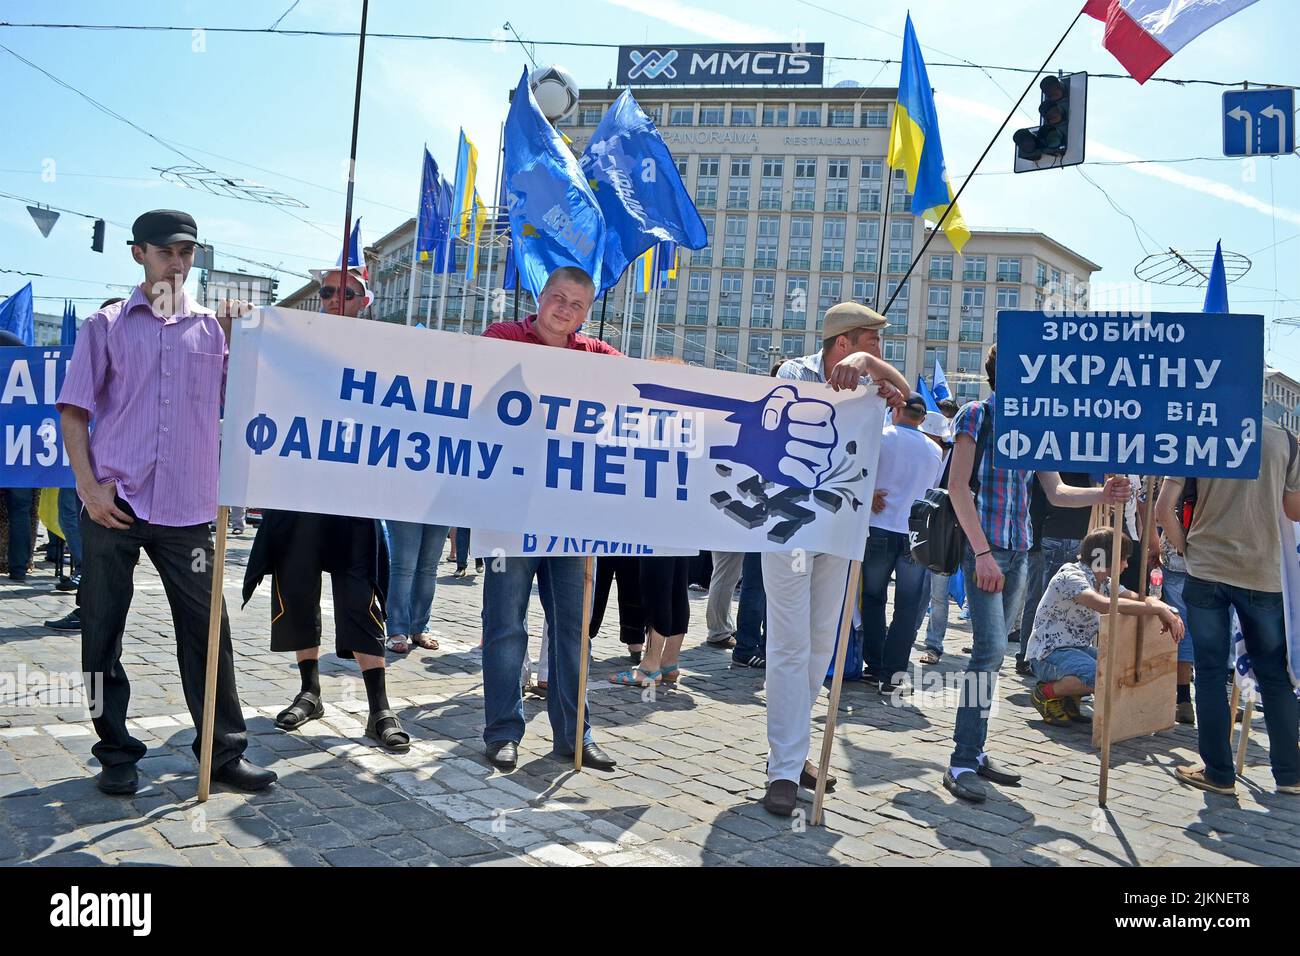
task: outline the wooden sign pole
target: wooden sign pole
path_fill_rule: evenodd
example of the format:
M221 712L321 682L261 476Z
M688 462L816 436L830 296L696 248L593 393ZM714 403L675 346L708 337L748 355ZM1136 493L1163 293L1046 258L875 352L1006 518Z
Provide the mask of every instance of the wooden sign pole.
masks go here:
M586 712L586 698L590 652L590 640L589 631L592 613L594 566L595 559L587 556L584 560L583 600L581 621L579 674L577 702L574 761L574 771L582 771L582 752L584 744L584 728Z
M1142 528L1140 538L1140 556L1139 597L1144 599L1148 593L1148 544L1152 530L1153 500L1154 479L1150 476L1143 478L1143 490L1145 497L1145 505L1142 515ZM1135 647L1135 682L1140 682L1145 628L1139 627Z
M219 663L221 621L223 602L224 568L229 507L223 505L218 508L216 519L217 527L213 560L205 672L204 695L200 732L200 758L197 800L204 803L209 798L212 767L216 691Z
M1110 562L1110 615L1105 647L1099 657L1104 655L1106 659L1105 676L1105 692L1102 710L1102 725L1101 758L1098 795L1098 806L1105 807L1106 803L1110 760L1112 703L1117 689L1119 667L1115 652L1117 639L1119 585L1118 576L1122 539L1123 505L1115 505L1112 510L1112 550ZM1090 561L1094 556L1087 556Z
M848 642L854 606L857 598L862 562L855 560L850 562L846 591L838 633L832 684L820 755L811 822L814 827L821 824L824 801L839 703L842 687Z

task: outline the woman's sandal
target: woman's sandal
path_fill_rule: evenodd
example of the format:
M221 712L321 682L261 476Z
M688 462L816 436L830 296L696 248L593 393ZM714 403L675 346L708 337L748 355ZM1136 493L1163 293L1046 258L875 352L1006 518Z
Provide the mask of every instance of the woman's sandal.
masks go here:
M412 636L411 640L418 647L429 650L435 650L439 649L439 644L436 639L427 633L422 632Z
M308 691L303 691L296 696L289 707L279 713L275 719L275 726L281 730L290 731L294 730L310 720L324 717L324 708L319 696Z
M680 677L680 668L679 664L674 664L670 666L664 666L661 670L662 682L676 684Z
M411 644L405 635L395 635L387 637L386 646L387 650L400 655L404 655L409 653L411 649Z
M369 715L365 731L366 736L374 740L387 750L394 753L405 753L410 750L411 738L403 729L395 712L389 708Z
M648 687L652 683L657 685L663 682L663 671L649 671L638 666L628 670L619 672L609 678L610 683L623 686ZM636 676L638 672L646 679L640 679Z

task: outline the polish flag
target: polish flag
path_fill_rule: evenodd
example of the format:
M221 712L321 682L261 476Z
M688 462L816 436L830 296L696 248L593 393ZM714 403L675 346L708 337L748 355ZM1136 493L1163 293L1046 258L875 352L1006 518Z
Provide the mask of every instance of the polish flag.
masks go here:
M1104 45L1139 83L1144 83L1172 56L1194 39L1221 21L1251 5L1256 0L1086 0L1083 13L1105 22Z

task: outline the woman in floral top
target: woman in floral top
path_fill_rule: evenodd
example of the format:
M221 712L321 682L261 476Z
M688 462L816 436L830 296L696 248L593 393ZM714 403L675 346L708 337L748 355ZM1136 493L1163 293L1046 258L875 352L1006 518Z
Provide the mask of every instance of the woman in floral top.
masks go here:
M1109 612L1113 531L1109 527L1091 531L1083 540L1078 561L1065 564L1050 581L1039 605L1026 655L1038 680L1030 699L1048 724L1058 726L1089 719L1078 708L1078 699L1093 692L1097 666L1097 642L1101 614ZM1185 630L1177 610L1153 597L1143 598L1121 587L1118 605L1120 614L1159 616L1163 631L1179 642ZM1132 546L1131 538L1122 535L1119 573L1124 572Z

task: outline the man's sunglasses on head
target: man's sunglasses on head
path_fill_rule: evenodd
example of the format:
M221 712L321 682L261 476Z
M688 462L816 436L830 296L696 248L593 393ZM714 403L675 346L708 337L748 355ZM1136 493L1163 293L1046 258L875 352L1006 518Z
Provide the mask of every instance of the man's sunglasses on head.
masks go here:
M320 294L322 300L328 300L333 299L340 290L333 286L326 285L321 287ZM345 299L349 301L362 296L362 293L350 288L342 290Z

